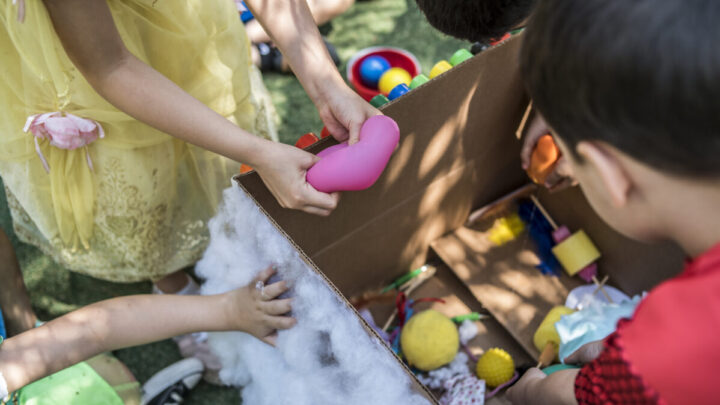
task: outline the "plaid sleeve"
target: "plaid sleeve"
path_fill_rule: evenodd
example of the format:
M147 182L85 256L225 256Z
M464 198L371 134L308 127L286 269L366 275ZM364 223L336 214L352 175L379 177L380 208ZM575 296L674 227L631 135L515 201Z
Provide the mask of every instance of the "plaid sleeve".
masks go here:
M660 398L654 390L647 388L641 377L632 373L631 368L622 355L622 349L618 343L617 333L613 333L605 340L605 348L599 357L581 369L576 379L574 388L577 401L581 405L641 404L661 404Z

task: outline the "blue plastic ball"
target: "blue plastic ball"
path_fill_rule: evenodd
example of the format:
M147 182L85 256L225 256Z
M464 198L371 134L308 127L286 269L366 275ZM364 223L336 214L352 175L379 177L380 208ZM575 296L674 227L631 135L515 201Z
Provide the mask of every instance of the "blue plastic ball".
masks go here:
M385 58L377 55L373 55L364 59L360 66L360 76L363 83L367 86L373 88L377 88L378 82L380 78L385 72L391 68L389 61Z
M403 82L392 89L388 96L388 100L393 100L405 94L410 91L410 88L405 84Z

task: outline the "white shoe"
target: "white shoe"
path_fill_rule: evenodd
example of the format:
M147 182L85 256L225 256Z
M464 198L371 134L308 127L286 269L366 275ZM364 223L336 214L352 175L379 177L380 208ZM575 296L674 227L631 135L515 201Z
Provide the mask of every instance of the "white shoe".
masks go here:
M142 387L142 405L179 405L184 401L184 397L198 384L202 377L204 369L203 364L200 360L191 357L177 362L161 370L151 377Z

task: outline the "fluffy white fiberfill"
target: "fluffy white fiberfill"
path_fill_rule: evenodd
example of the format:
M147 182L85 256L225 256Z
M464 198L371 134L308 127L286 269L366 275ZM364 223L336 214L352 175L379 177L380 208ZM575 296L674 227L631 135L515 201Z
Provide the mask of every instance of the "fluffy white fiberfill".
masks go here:
M277 405L282 404L309 405L428 404L428 400L412 390L411 379L378 339L369 335L354 312L339 298L326 281L309 267L290 243L271 223L246 193L237 186L224 190L224 199L216 216L209 223L211 240L202 260L196 266L197 274L204 279L202 294L216 294L247 285L257 273L272 264L276 266L280 278L288 281L294 301L292 315L299 321L294 328L279 333L276 347L272 347L243 332L210 333L211 348L221 357L223 366L219 377L228 384L242 387L243 405Z

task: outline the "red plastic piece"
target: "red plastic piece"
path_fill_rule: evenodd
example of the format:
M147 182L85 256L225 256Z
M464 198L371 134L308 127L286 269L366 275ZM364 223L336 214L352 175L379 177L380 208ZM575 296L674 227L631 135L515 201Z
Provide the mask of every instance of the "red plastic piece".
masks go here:
M313 133L306 133L297 140L295 144L296 147L303 149L313 144L319 140L319 138Z
M244 174L250 172L254 170L251 166L245 164L241 164L240 170L240 174Z
M511 37L513 35L509 32L508 32L503 35L503 36L499 38L494 38L489 41L490 46L495 46L503 42Z
M331 136L331 135L327 128L325 127L324 126L321 132L321 139L323 139L327 137Z

